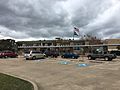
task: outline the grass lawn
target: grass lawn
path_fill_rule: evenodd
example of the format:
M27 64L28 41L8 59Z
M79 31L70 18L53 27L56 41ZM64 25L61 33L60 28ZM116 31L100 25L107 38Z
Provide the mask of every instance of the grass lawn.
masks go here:
M34 86L30 83L21 79L17 78L7 75L0 73L0 90L34 90L33 87Z

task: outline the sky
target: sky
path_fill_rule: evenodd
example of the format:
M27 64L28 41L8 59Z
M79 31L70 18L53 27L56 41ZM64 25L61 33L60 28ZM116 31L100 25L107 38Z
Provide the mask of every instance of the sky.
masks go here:
M0 38L3 39L7 39L9 38L14 39L18 41L31 40L54 39L59 37L65 39L72 38L73 36L74 27L75 27L79 28L80 32L80 36L76 36L76 38L80 38L85 35L88 34L103 39L116 38L120 38L120 0L0 0Z

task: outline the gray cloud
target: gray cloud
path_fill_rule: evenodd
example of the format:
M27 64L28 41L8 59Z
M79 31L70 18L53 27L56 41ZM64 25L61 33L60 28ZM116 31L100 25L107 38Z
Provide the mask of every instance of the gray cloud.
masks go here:
M73 34L73 27L76 26L80 28L80 31L81 35L88 34L96 35L100 38L120 38L120 29L119 31L120 25L120 16L119 18L120 10L120 1L118 0L0 0L0 27L1 35L4 37L8 36L13 38L17 40L18 39L35 39L48 38L48 39L56 37L65 37L72 38Z

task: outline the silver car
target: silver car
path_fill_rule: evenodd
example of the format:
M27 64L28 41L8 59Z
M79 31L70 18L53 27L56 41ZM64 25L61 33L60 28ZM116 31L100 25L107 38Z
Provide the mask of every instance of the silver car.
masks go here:
M32 60L39 59L43 59L47 56L46 55L40 52L34 52L30 51L30 53L25 53L24 58L25 56L26 60Z

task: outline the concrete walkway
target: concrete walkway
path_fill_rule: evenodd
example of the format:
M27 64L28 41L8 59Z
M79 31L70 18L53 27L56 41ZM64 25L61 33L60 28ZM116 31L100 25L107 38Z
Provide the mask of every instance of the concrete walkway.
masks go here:
M103 63L90 63L89 62L90 66L84 67L79 67L75 64L79 62L75 62L71 61L72 63L65 65L58 64L59 61L58 60L46 59L48 60L28 61L23 60L23 58L19 58L17 59L4 59L6 60L1 59L0 62L0 72L3 72L19 76L30 80L34 82L38 85L39 89L40 90L120 90L120 60L118 59L111 61L113 62L103 61ZM81 63L83 63L82 61Z

